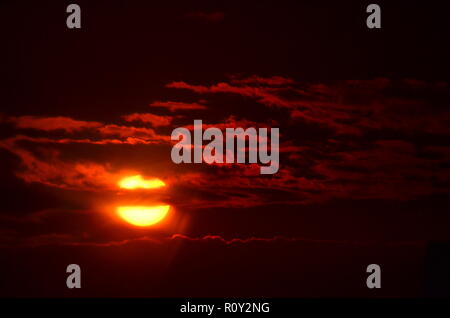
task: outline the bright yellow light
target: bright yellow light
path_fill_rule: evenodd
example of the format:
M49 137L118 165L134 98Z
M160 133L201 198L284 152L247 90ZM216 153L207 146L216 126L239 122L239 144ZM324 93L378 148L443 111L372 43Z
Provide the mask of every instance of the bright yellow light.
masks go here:
M127 189L135 189L139 188L148 189L153 189L163 187L166 185L162 180L158 179L151 179L147 180L143 179L141 175L137 175L129 177L128 177L121 180L118 184L120 188Z
M168 205L164 205L160 206L122 206L117 208L117 212L120 217L131 224L138 226L148 226L153 225L161 221L167 214L169 210L170 206Z

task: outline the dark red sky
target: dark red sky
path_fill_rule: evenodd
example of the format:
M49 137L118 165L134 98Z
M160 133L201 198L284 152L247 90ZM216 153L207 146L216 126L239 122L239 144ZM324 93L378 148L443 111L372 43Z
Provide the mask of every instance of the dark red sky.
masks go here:
M0 270L0 296L424 296L428 278L429 242L449 240L450 84L448 76L449 26L442 2L414 4L410 1L382 2L382 30L368 30L365 24L367 1L349 1L344 4L330 1L168 1L158 4L147 1L78 1L82 11L82 29L67 30L65 9L69 1L2 1L0 8L0 30L2 37L2 107L0 113L1 192L0 221ZM172 129L192 125L195 118L213 127L280 127L280 169L277 174L261 176L257 165L175 165L170 159ZM165 226L141 229L116 220L112 206L129 194L119 193L115 181L125 170L164 180L168 186L161 190L132 193L133 200L160 200L173 206L175 213ZM378 263L383 267L383 287L380 291L366 290L365 282L367 264ZM74 291L65 287L65 267L72 262L82 267L83 289Z

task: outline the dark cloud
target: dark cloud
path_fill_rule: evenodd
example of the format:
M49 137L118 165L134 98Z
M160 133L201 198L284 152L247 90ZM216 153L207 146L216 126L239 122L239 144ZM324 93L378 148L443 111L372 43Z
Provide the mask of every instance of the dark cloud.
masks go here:
M222 22L225 18L225 13L223 12L218 11L214 12L208 12L196 11L194 12L190 12L185 15L186 17L191 19L200 20L212 23L217 23Z

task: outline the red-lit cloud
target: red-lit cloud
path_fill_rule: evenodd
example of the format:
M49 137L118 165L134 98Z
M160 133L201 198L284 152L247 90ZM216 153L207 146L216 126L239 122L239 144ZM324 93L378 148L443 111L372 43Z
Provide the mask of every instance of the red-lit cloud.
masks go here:
M92 128L96 128L102 126L102 124L98 122L93 122L77 120L70 118L61 116L53 117L20 116L22 117L15 117L8 119L12 122L19 128L27 128L47 131L56 130L63 130L68 132L72 132L84 129Z
M174 118L170 116L161 116L149 113L134 113L132 114L123 116L123 117L126 121L131 122L136 121L150 124L154 127L158 127L169 126Z
M198 103L186 103L182 102L162 101L156 101L152 103L151 102L150 106L153 107L165 108L172 112L174 112L180 110L202 110L207 108L206 106Z

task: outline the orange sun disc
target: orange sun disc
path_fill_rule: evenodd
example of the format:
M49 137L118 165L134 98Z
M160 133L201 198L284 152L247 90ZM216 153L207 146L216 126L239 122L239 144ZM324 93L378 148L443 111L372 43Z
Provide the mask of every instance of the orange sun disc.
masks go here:
M138 226L148 226L153 225L161 221L167 214L169 210L170 206L168 205L163 205L159 206L121 206L117 208L117 212L120 217L129 223Z

